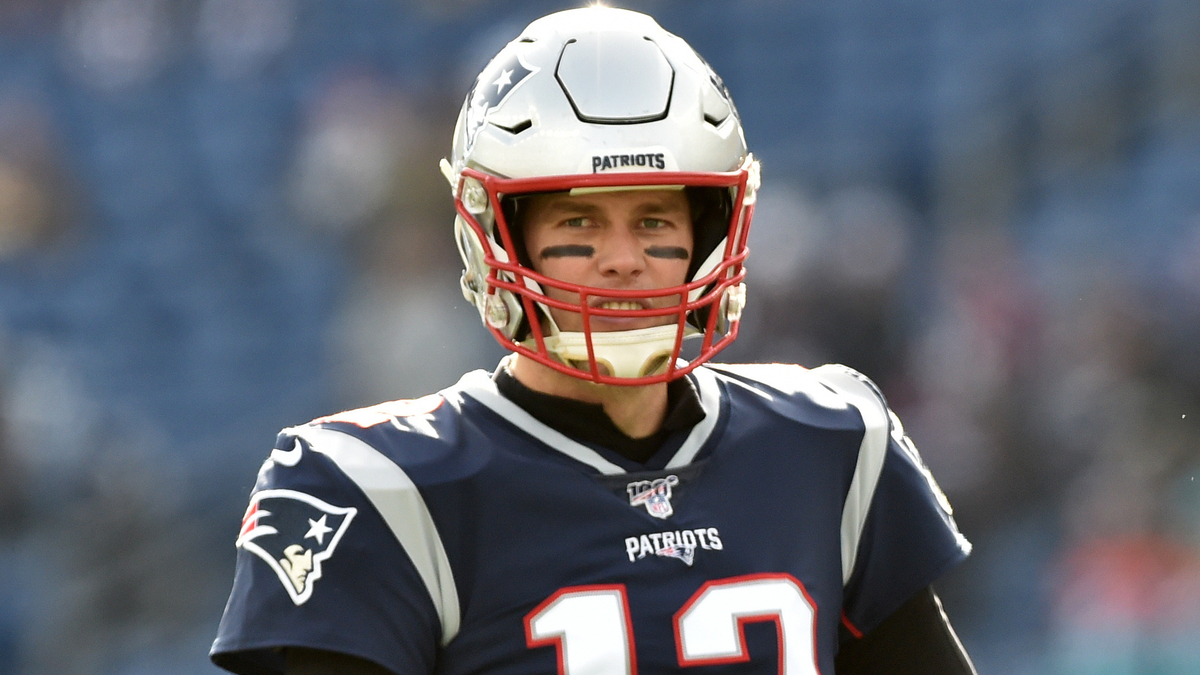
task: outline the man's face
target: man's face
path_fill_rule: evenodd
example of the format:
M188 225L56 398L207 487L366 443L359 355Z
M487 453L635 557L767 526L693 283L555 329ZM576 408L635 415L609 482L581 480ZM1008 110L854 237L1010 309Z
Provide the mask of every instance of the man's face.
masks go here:
M595 288L621 290L656 290L684 284L693 252L693 236L689 203L683 191L655 189L596 192L572 196L565 192L530 196L525 202L522 219L526 248L536 271L552 279ZM592 331L631 330L676 322L675 316L623 317L592 315ZM678 295L647 300L602 296L588 298L589 307L632 310L673 306L679 303ZM580 313L550 308L561 331L583 331ZM578 304L578 294L551 287L545 291L550 298Z

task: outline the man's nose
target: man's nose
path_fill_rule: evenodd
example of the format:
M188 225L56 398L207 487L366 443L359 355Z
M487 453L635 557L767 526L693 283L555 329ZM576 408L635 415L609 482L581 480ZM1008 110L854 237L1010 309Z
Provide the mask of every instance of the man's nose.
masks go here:
M598 263L601 273L607 276L637 276L645 269L645 259L644 244L629 227L617 227L608 231L602 243L598 248Z

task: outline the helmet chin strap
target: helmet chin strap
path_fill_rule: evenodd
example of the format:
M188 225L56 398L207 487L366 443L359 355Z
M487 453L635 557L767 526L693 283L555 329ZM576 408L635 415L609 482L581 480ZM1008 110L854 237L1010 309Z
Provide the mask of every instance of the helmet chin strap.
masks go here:
M674 348L678 329L677 324L673 324L625 331L595 332L591 334L592 348L595 359L603 374L621 378L631 378L651 376L665 371ZM586 336L581 332L556 332L544 338L546 349L552 356L569 366L585 372L590 372L589 357ZM688 324L683 335L685 339L700 335L700 331Z

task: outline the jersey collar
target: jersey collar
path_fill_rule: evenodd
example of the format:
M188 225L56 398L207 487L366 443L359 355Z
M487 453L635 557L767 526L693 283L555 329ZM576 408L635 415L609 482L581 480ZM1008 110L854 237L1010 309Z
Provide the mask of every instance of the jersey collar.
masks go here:
M615 475L627 473L626 469L610 461L591 448L568 437L540 421L500 393L489 372L477 370L465 374L458 383L444 391L443 395L458 393L466 394L522 430L550 447L606 475ZM698 367L689 374L698 392L701 406L705 414L704 418L694 426L688 436L666 465L667 470L684 466L693 460L710 436L718 420L720 408L720 390L715 374L703 367Z

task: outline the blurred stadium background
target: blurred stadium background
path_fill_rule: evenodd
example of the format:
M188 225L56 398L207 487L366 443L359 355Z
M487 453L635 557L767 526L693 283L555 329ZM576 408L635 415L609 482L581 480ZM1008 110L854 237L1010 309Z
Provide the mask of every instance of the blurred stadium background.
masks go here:
M457 293L449 190L437 172L462 98L487 58L534 17L571 4L528 0L5 0L0 15L0 675L215 673L205 657L231 581L234 539L249 489L278 429L336 409L425 393L451 383L465 369L493 366L500 353ZM1193 0L751 0L629 1L696 46L728 83L743 114L749 142L763 161L766 184L751 240L751 302L741 338L724 359L848 363L878 380L955 505L960 526L976 545L974 556L938 586L982 674L1169 675L1200 672L1200 224L1200 4Z

